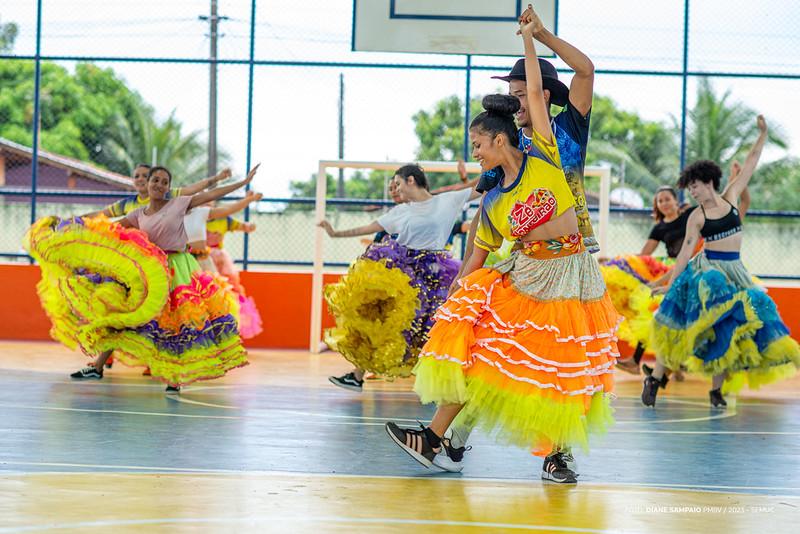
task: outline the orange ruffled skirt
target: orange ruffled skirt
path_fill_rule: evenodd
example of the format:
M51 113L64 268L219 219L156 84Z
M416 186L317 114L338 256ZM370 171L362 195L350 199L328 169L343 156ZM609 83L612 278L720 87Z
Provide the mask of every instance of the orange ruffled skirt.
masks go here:
M535 241L491 269L480 269L459 280L460 288L437 310L435 323L415 369L415 390L423 403L465 404L458 419L493 433L502 441L533 449L536 454L546 455L556 448L579 446L588 450L589 433L602 433L614 422L610 399L614 384L613 371L618 355L616 332L621 320L608 295L597 263L584 248L580 236L573 235L550 241Z

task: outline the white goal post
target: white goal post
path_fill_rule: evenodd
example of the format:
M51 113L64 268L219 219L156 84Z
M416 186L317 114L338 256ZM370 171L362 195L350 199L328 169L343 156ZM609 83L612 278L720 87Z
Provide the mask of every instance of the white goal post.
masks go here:
M408 162L382 162L339 160L320 160L316 182L316 190L313 264L309 351L315 355L323 351L322 332L323 290L325 231L317 225L326 217L327 173L328 169L356 169L395 170ZM584 176L595 176L600 178L599 223L596 233L600 247L600 256L607 251L607 240L609 220L611 167L585 167ZM427 173L442 172L456 173L458 163L453 161L422 161L417 162ZM468 173L478 175L481 167L476 163L466 163Z

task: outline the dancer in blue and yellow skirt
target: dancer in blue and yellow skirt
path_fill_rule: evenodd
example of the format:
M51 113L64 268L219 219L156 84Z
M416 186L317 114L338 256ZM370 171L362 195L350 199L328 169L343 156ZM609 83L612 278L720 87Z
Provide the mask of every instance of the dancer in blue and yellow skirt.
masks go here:
M195 381L221 377L230 370L248 364L238 332L234 298L221 279L212 274L201 271L196 261L186 250L187 238L183 222L187 210L227 194L252 180L255 169L243 181L200 194L167 199L172 176L164 167L153 167L148 180L149 204L130 213L119 223L111 223L106 218L60 220L51 216L38 221L26 235L26 248L41 265L42 279L38 288L43 307L53 323L51 336L71 348L78 348L88 355L99 355L93 364L73 374L76 379L102 379L104 362L112 355L125 364L150 367L153 376L168 384L168 391L177 391L181 386Z
M664 295L653 295L650 290L665 284L669 279L669 273L684 241L688 219L697 206L680 205L677 190L671 186L660 186L653 199L653 219L657 222L652 228L639 254L620 256L605 262L601 267L608 291L616 308L626 319L619 328L618 337L636 349L632 356L618 361L617 367L632 374L639 374L643 354L655 355L647 348L654 315ZM727 189L722 193L724 197L741 174L741 165L735 160L732 164ZM746 186L739 197L739 208L743 219L751 199ZM666 258L656 258L650 255L655 253L660 243L665 243ZM645 364L641 367L648 375L652 373L652 368ZM702 239L695 247L695 253L702 251ZM676 380L682 380L683 374L681 370L676 370ZM668 379L666 373L662 381L662 387L666 386Z
M645 405L654 406L660 380L666 367L677 368L684 364L689 370L712 377L712 388L709 394L711 404L716 407L727 406L721 390L736 392L746 384L753 388L795 374L800 363L800 348L781 319L772 299L753 283L752 278L741 262L742 224L737 204L741 192L748 185L767 137L767 126L763 116L757 118L760 135L745 162L739 176L721 196L718 192L722 171L713 161L694 162L682 171L679 186L687 189L700 206L688 218L686 235L663 300L656 313L650 343L658 359L658 364L652 375L645 380L641 399ZM689 261L701 236L705 241L702 252Z
M516 96L490 95L483 99L484 111L472 121L469 132L475 158L485 170L503 166L505 176L483 199L474 250L463 270L458 287L437 312L429 340L420 354L414 389L424 403L435 402L439 406L429 426L418 430L402 428L390 421L385 427L390 437L404 451L428 468L438 453L449 450L445 432L457 416L497 434L500 440L528 448L545 457L541 477L561 483L576 483L576 474L568 468L562 454L573 446L588 447L590 433L605 431L613 421L609 395L613 389L613 367L618 355L615 335L620 318L609 299L597 263L586 249L578 229L574 197L564 175L545 104L539 68L532 37L532 23L520 26L524 42L528 110L533 120L533 148L529 154L517 149L514 116L521 106ZM514 240L523 246L507 260L488 268L481 268L489 252L502 246L503 239Z

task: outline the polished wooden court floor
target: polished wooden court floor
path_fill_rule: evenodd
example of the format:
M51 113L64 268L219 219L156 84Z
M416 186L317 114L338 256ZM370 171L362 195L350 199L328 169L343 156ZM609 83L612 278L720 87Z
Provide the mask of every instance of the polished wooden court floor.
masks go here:
M578 453L580 483L572 487L543 483L539 477L540 461L522 450L496 445L489 436L476 434L461 475L424 469L396 447L385 434L382 424L389 419L412 425L431 416L432 407L420 406L407 381L370 381L361 395L330 386L326 376L345 372L349 365L337 355L282 351L252 351L252 364L222 379L185 388L179 396L165 396L163 386L141 375L139 370L114 366L102 381L72 382L67 376L87 361L56 344L0 342L0 533L33 532L428 532L644 532L764 533L797 532L800 521L800 385L798 378L759 392L748 392L722 412L708 407L706 382L695 378L670 385L653 410L639 404L640 378L619 376L616 425L587 455Z

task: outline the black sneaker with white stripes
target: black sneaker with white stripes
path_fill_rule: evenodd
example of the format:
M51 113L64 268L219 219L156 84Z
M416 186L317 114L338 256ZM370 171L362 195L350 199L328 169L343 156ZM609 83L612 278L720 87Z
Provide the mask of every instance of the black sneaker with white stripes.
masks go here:
M441 449L441 447L434 449L430 444L425 433L425 427L420 424L421 430L408 429L404 429L392 422L388 422L385 426L386 431L392 440L414 459L427 468L431 467L434 458Z
M71 374L70 377L74 379L84 380L89 379L102 379L103 375L102 371L98 371L94 366L89 366L84 368L83 368L76 372Z
M168 385L164 391L168 394L173 394L180 393L181 388L178 386Z
M350 372L340 377L330 376L329 381L333 384L345 389L358 392L362 392L364 381L356 378L354 373Z
M543 465L541 479L564 484L573 484L577 483L577 476L572 470L567 467L567 464L563 457L565 453L557 452L546 457Z

